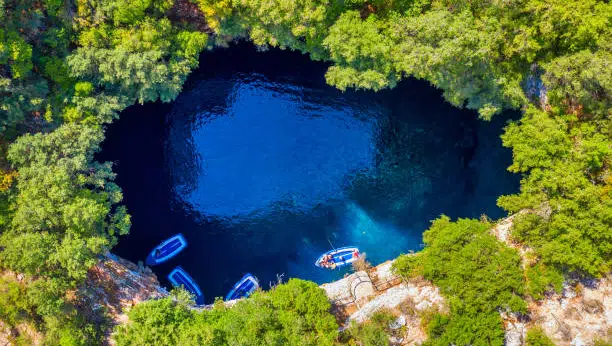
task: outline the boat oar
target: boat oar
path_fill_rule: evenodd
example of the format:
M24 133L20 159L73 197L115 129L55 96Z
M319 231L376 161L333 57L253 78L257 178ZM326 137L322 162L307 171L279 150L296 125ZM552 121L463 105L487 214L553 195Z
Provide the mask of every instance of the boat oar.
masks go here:
M328 242L334 251L337 250L335 248L329 239L330 238L327 238Z

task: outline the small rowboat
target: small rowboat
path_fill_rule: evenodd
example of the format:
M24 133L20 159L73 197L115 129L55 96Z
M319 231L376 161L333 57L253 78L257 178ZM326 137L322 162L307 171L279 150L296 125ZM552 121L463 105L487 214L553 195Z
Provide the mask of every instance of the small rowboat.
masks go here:
M169 281L171 282L174 287L182 287L194 295L196 304L200 305L204 304L204 297L199 287L195 282L195 281L181 266L177 266L168 276Z
M328 269L333 269L347 265L352 263L358 259L360 255L358 247L342 247L327 252L321 255L315 262L315 266ZM326 256L331 256L331 260L325 261Z
M145 264L151 266L156 265L164 262L168 260L176 255L180 252L187 247L187 242L183 235L179 233L170 238L169 238L164 241L159 245L153 249L146 259Z
M245 297L247 297L253 293L259 286L257 279L251 274L247 273L235 284L225 298L225 301L228 301Z

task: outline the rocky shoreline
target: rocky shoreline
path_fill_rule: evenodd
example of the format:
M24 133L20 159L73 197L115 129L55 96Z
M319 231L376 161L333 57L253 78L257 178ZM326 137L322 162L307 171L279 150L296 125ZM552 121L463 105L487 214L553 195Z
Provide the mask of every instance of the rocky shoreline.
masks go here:
M392 260L373 267L366 266L340 280L321 285L332 303L334 313L343 329L353 323L364 323L376 312L383 309L396 315L398 323L402 326L402 337L392 340L395 345L421 344L427 337L421 326L421 317L433 311L446 311L445 301L438 288L426 280L406 280L391 273ZM561 294L551 294L541 301L528 301L528 313L522 316L502 313L506 334L506 345L518 346L525 344L526 330L538 325L557 345L593 345L594 341L609 338L612 331L612 277L566 286ZM126 313L134 305L150 299L158 299L168 295L168 291L160 285L155 275L149 268L140 266L109 253L102 258L99 263L90 270L87 281L78 291L77 298L82 303L97 309L105 309L114 324L126 323L128 319ZM491 232L510 245L516 247L508 241L508 233L513 221L511 217L500 221ZM525 249L518 249L523 253Z

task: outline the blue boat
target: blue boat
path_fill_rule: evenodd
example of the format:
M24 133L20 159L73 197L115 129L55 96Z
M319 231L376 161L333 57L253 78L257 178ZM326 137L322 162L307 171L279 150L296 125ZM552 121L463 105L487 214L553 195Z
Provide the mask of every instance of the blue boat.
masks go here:
M341 248L334 249L323 254L315 261L315 266L322 268L331 269L335 269L338 267L342 267L350 264L357 260L360 256L359 249L356 247L343 247Z
M175 256L185 248L187 247L187 242L183 235L179 233L170 238L169 238L164 241L159 245L153 249L146 259L145 264L151 266L156 265L164 262Z
M225 301L228 301L245 297L247 297L253 293L259 286L258 280L251 274L247 273L235 284L225 298Z
M200 305L204 304L204 296L201 291L199 287L195 282L195 281L181 266L177 266L168 276L169 281L171 282L174 287L182 287L194 295L196 304Z

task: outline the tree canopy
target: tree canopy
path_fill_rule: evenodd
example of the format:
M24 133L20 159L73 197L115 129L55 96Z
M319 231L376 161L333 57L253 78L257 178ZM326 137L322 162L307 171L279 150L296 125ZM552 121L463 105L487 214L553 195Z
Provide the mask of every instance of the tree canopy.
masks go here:
M441 345L504 345L504 334L499 311L525 312L526 306L523 300L524 288L523 275L520 265L521 260L517 251L506 246L489 233L490 225L477 220L463 219L453 222L446 215L432 222L431 227L422 235L426 247L417 254L400 256L394 264L394 271L406 277L421 276L433 282L449 300L450 315L438 315L429 323L430 344Z
M522 175L520 193L500 197L497 204L515 216L510 240L526 247L530 260L521 269L517 252L488 235L488 224L474 220L439 218L424 235L425 249L415 256L400 256L395 269L405 276L422 276L438 285L449 300L450 313L433 315L427 326L431 344L501 344L503 330L498 311L524 311L523 297L540 299L547 290L558 290L566 277L599 277L610 273L612 244L611 106L612 102L612 3L598 0L530 0L508 1L458 0L81 0L0 0L0 268L27 275L24 280L0 279L0 319L11 326L26 321L45 333L47 345L75 345L101 342L105 325L87 319L69 298L100 254L112 248L131 225L110 163L95 162L94 155L104 137L104 126L116 119L120 111L131 104L155 101L170 102L178 95L189 73L198 66L200 51L246 38L261 48L293 49L329 63L326 82L342 90L392 88L406 78L424 79L441 90L447 102L476 111L485 120L506 109L521 109L522 119L510 122L502 135L503 145L513 150L513 162L508 170ZM384 322L358 326L339 338L326 301L314 284L295 280L238 304L234 309L215 308L212 312L196 313L169 299L139 305L129 314L133 323L120 327L116 340L122 345L145 344L157 339L169 344L288 344L305 345L343 343L384 344ZM162 333L179 330L180 339L163 339ZM547 344L535 331L527 342Z
M93 161L93 155L103 137L101 129L89 126L67 124L48 134L23 135L10 148L8 158L19 171L16 184L18 192L15 196L11 229L0 236L0 244L4 249L0 254L0 259L3 264L18 271L32 275L47 274L73 280L83 279L87 269L95 262L98 255L111 248L117 242L117 236L129 232L130 220L125 207L118 205L122 198L121 190L114 182L110 163L98 163Z
M248 299L240 301L230 308L224 307L222 303L216 304L215 309L195 312L183 303L167 298L137 305L129 312L130 323L119 328L114 338L119 346L135 345L242 345L246 346L253 345L335 345L338 326L334 317L329 311L331 306L323 290L314 283L297 279L290 279L287 283L279 285L267 292L257 292Z

